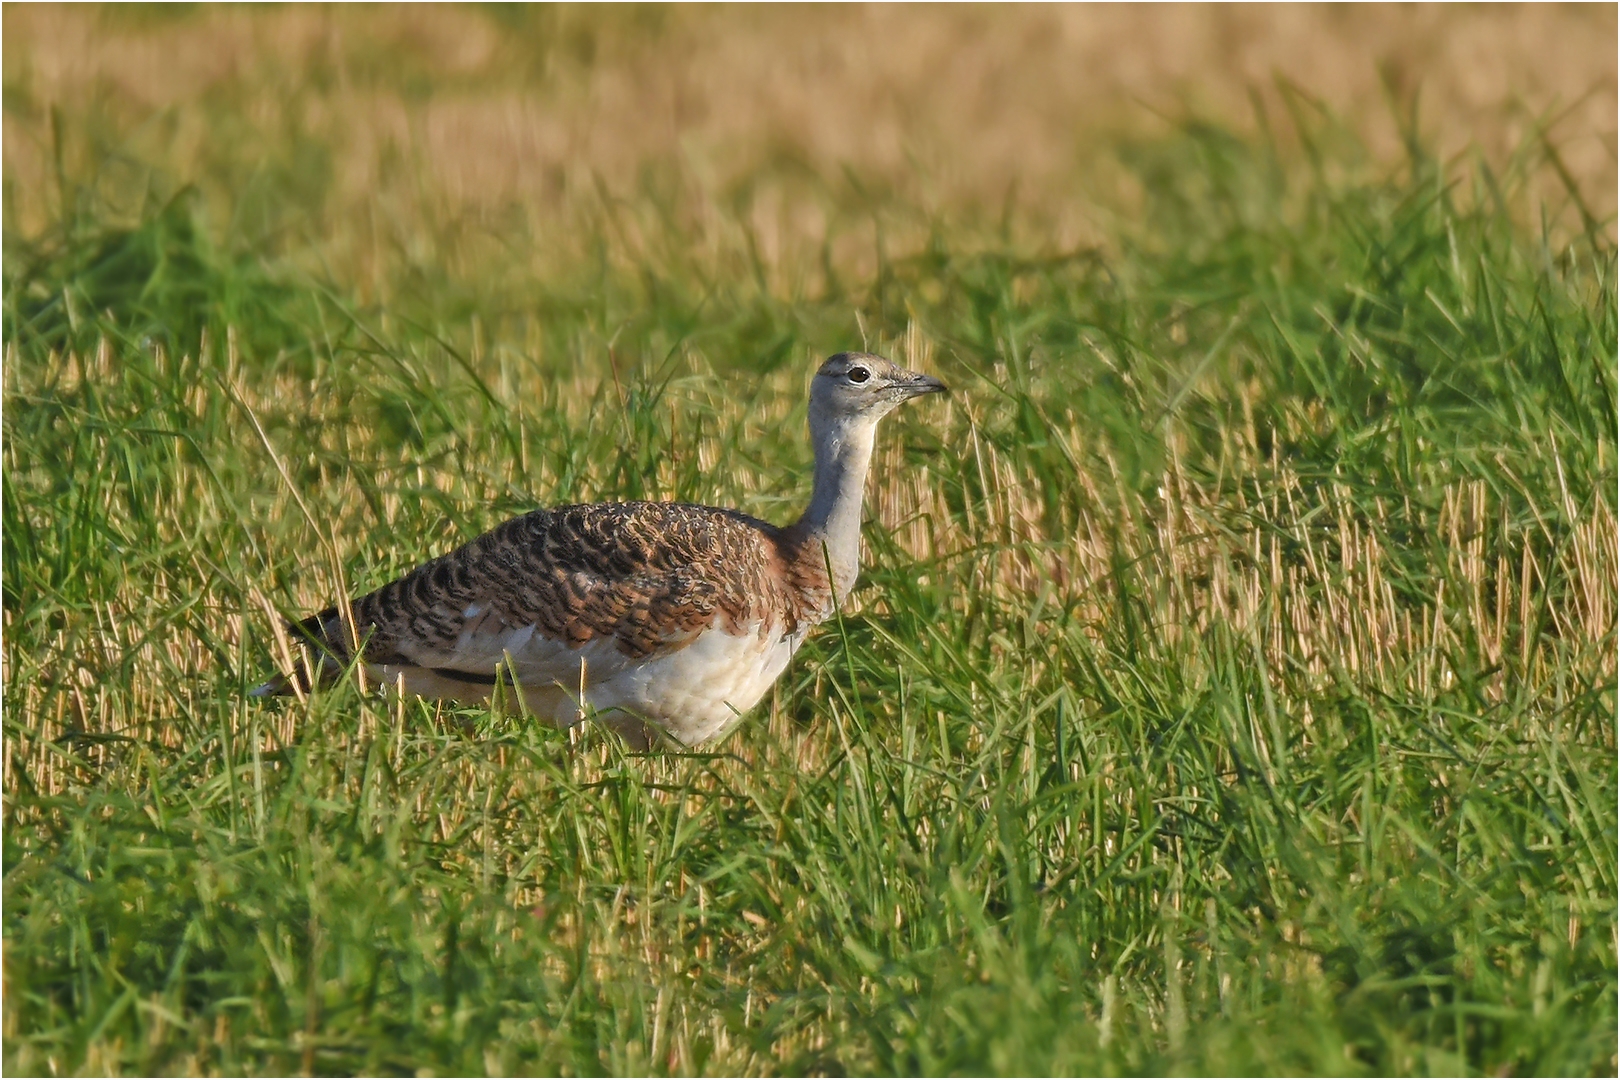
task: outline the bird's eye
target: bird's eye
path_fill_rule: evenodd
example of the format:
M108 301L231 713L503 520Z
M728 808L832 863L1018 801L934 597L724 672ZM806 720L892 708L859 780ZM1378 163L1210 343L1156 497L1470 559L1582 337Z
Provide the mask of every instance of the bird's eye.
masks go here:
M859 384L867 381L871 375L866 368L857 366L850 369L847 373L847 377L850 382Z

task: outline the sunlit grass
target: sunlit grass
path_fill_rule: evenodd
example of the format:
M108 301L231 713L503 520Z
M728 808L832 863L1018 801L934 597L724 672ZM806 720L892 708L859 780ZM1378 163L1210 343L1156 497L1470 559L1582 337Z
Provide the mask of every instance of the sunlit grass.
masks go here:
M1615 1067L1615 259L1601 228L1557 246L1508 217L1520 174L1446 170L1420 155L1380 173L1346 150L1314 171L1261 145L1196 126L1122 151L1146 205L1099 249L1053 250L939 216L908 249L879 247L889 206L872 209L862 262L760 260L757 222L720 216L697 247L657 194L582 217L555 266L517 256L435 281L395 259L384 305L361 303L353 288L199 227L190 200L153 204L127 230L84 203L43 234L6 238L4 547L6 1068L18 1072L1527 1072L1612 1072ZM803 391L818 356L862 343L944 376L953 399L900 413L883 433L871 491L865 576L849 612L815 636L749 723L704 752L630 756L607 735L333 689L306 703L261 703L243 692L279 664L278 621L372 586L534 504L617 497L695 499L787 521L809 493Z

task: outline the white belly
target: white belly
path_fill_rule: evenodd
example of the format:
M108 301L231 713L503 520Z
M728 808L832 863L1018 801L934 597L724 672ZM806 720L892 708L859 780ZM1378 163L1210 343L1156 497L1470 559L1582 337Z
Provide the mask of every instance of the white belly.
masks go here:
M762 626L740 637L712 627L677 652L640 661L623 656L611 641L597 639L578 649L562 649L549 642L543 664L523 650L508 651L519 673L522 693L530 711L565 728L594 713L629 736L635 725L622 722L628 719L651 722L687 747L713 739L755 705L785 669L804 636L804 631L784 639L780 631ZM468 701L488 699L492 688L448 679L423 668L372 668L373 676L390 686L403 676L405 689L420 696Z
M599 714L619 709L654 723L684 745L695 745L716 737L759 701L786 668L803 635L783 640L779 633L735 636L713 628L677 652L629 665L599 682L591 681L587 670L585 702Z

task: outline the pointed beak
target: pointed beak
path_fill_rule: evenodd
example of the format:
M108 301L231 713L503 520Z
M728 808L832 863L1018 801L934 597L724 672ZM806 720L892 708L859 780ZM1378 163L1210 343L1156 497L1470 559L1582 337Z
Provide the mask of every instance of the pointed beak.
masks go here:
M935 393L948 393L946 385L940 380L929 375L913 372L909 372L905 381L897 385L905 392L906 398L915 397Z

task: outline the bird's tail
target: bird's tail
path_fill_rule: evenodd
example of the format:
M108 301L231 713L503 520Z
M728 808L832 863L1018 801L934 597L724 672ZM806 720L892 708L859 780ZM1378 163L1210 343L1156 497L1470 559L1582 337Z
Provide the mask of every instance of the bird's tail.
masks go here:
M283 674L273 677L249 691L247 696L256 697L285 696L294 693L295 685L302 686L306 680L292 678Z
M314 685L329 686L341 673L347 664L350 650L343 645L347 637L338 607L334 606L302 620L288 624L287 629L295 644L305 646L301 663L295 660L293 672L276 675L248 692L250 697L286 696L299 692L308 693Z

